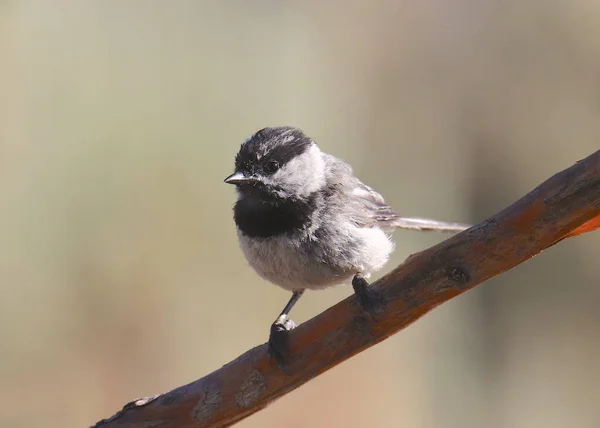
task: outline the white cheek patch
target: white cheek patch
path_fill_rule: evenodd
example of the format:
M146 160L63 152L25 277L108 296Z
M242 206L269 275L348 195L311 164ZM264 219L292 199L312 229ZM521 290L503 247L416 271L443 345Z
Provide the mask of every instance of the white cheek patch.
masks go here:
M292 189L295 194L302 197L308 196L321 188L325 185L325 162L323 158L322 153L314 143L306 152L290 161L276 173L272 176L272 183L277 186Z

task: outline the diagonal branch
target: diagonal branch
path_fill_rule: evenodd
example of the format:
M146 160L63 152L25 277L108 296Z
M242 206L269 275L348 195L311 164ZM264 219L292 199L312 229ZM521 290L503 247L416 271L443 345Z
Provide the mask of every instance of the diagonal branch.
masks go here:
M292 331L289 342L290 354L296 356L287 367L289 375L284 374L267 355L265 344L255 347L228 364L200 379L161 395L132 402L111 418L99 422L95 427L112 428L169 428L228 427L265 407L270 403L354 355L376 344L409 325L440 304L523 262L576 231L585 224L598 226L600 214L600 150L552 177L521 199L499 213L429 249L413 255L389 274L372 284L373 289L383 297L385 304L381 311L372 315L363 314L352 295Z

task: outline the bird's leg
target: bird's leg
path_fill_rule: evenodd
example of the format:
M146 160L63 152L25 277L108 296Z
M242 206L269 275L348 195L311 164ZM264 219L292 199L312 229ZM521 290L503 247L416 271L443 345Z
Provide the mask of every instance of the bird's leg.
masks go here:
M368 281L360 274L356 274L351 282L359 304L363 310L370 313L373 312L378 312L383 306L382 297L370 289Z
M288 332L297 326L292 320L287 318L291 310L303 294L304 290L294 291L290 299L275 322L271 325L268 347L269 353L276 358L279 367L283 369L284 365L284 356L287 352L287 346Z

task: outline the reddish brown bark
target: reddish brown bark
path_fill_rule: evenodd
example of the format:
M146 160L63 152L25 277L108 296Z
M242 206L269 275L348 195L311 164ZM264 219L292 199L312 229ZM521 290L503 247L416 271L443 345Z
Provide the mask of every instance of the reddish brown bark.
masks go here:
M598 216L584 224L565 236L566 238L593 231L599 228L600 228L600 216Z

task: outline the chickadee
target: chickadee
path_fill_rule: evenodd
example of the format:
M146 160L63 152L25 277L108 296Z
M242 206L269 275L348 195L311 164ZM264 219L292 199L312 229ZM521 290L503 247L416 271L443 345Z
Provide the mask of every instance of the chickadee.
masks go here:
M269 343L270 351L282 358L284 337L280 336L296 325L288 318L288 314L306 290L320 290L330 286L351 282L361 305L368 303L367 279L387 262L394 246L388 234L396 228L458 232L470 227L464 224L442 222L428 219L402 217L386 204L383 197L353 175L352 168L345 162L320 150L316 143L299 129L291 127L276 127L261 129L244 142L235 158L235 172L223 181L236 186L237 198L234 208L234 218L241 248L247 261L260 276L270 282L292 292L292 296L271 328Z

